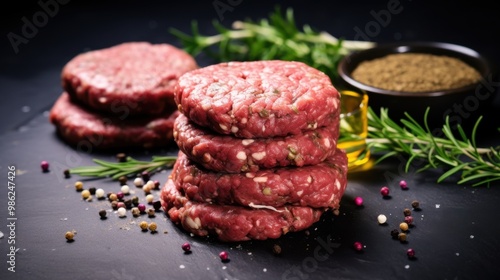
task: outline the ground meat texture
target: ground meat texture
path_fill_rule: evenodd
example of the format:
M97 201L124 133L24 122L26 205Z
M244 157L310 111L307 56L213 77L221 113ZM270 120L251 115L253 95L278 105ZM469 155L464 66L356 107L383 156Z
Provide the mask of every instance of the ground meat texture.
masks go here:
M221 134L231 134L237 137L244 138L273 137L300 134L304 131L330 125L337 120L340 112L340 97L337 91L326 74L301 62L281 61L268 61L232 62L216 64L188 72L180 77L175 93L175 100L179 109L183 113L191 120L201 126L209 128Z
M110 116L105 114L91 111L91 110L73 103L67 93L63 93L55 103L50 112L49 117L51 123L55 126L60 137L69 144L83 151L111 149L153 148L166 147L175 145L173 138L173 124L179 112L175 110L162 116L148 117L129 117L123 116L123 118L114 115Z
M263 168L271 168L283 166L302 166L318 164L330 156L335 152L337 140L339 135L339 122L334 122L332 125L305 132L301 134L282 137L247 139L237 138L230 135L221 135L199 126L188 120L186 116L181 113L174 123L174 138L180 150L184 152L190 159L208 169L215 171L231 173L246 172L254 172Z
M142 114L153 115L161 114L176 106L174 99L174 90L178 77L188 71L198 68L194 58L182 50L168 44L152 44L145 42L127 42L108 48L90 51L78 55L69 61L62 70L62 80L63 88L76 100L92 108L100 111L121 114L125 112L132 115Z
M327 208L338 209L347 184L347 157L341 149L337 151L324 162L312 166L268 169L263 169L256 172L238 173L233 174L213 172L198 167L189 160L185 154L179 152L177 160L172 169L171 177L175 184L189 199L194 201L228 205L236 204L245 206L262 205L277 207L288 205L308 206L316 208Z
M276 239L289 232L294 232L303 230L309 227L319 220L325 209L315 209L310 207L292 206L278 208L274 210L268 209L255 209L238 206L229 206L204 203L199 203L190 201L178 191L172 180L169 179L162 188L160 196L163 209L168 215L171 221L182 226L185 230L198 236L215 235L220 241L231 242L254 240Z

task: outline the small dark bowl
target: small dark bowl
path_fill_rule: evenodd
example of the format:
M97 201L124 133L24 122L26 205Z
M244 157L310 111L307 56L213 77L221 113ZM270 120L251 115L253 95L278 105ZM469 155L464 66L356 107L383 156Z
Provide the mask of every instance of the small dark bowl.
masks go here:
M338 71L340 80L336 85L341 90L365 91L369 98L369 105L376 113L380 113L380 108L387 108L390 118L397 121L404 117L406 112L423 125L425 110L429 107L428 123L432 131L441 128L445 122L446 116L449 116L450 125L455 128L458 123L465 129L471 128L479 116L490 108L496 93L492 86L483 83L491 73L490 65L486 59L476 51L462 46L445 43L433 42L409 42L411 43L379 44L372 48L351 53L343 58L339 64ZM351 75L354 70L361 62L396 53L421 53L450 56L459 59L478 70L483 78L482 82L455 89L426 92L403 92L387 90L364 84L354 79Z

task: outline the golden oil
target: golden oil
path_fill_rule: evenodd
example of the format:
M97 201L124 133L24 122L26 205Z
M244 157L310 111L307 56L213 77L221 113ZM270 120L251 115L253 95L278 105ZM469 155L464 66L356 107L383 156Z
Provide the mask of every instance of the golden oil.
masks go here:
M366 139L368 132L368 120L367 116L368 110L368 95L363 92L357 92L345 90L340 92L341 96L340 134L337 147L347 152L349 171L357 169L369 161L370 157L370 152L366 146Z

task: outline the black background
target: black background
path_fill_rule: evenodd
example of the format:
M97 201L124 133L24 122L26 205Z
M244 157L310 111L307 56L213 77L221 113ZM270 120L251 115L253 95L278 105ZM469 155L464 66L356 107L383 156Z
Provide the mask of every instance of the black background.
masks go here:
M337 37L356 39L356 27L364 30L391 1L261 1L220 1L237 5L220 16L211 1L74 1L59 6L59 11L15 52L8 38L10 32L22 36L23 16L31 22L34 14L42 10L37 1L18 1L2 8L0 68L0 177L2 181L0 195L0 229L6 236L0 240L0 279L11 279L226 279L494 279L500 272L498 261L500 247L497 204L500 200L499 183L487 188L456 185L454 178L437 185L436 179L443 171L437 170L416 174L416 165L408 173L402 172L403 160L397 159L377 166L368 171L351 173L339 216L327 215L307 233L290 234L278 240L256 241L229 244L189 236L174 225L160 212L155 219L161 229L157 235L140 232L135 222L148 217L120 219L110 211L108 220L100 220L97 211L108 206L104 201L83 202L72 185L79 177L65 179L60 175L63 169L92 163L92 158L115 159L111 154L90 154L72 149L58 139L47 119L47 112L61 92L60 70L71 58L84 51L102 48L128 41L165 42L180 46L168 29L174 27L188 32L191 20L198 20L202 34L213 34L212 20L218 20L228 27L234 20L265 18L276 6L293 7L298 25L308 24L317 30L324 30ZM498 37L500 33L499 11L485 1L468 2L401 0L402 12L391 16L386 25L369 38L375 42L434 41L458 44L471 48L484 55L495 69L500 61ZM21 171L16 178L16 214L18 218L16 229L16 273L7 272L8 237L7 218L7 168L11 164ZM422 210L414 213L416 227L412 228L406 245L391 239L389 233L402 219L402 212L415 198L422 202ZM480 139L480 143L498 145L497 123L493 121L487 127L489 137ZM117 183L106 180L88 180L84 184L117 191ZM147 159L154 153L173 154L172 150L139 152L135 156ZM63 233L73 229L77 231L76 242L66 243ZM378 190L384 185L391 187L391 199L382 199ZM51 173L40 173L39 162L44 159L51 163ZM223 264L216 256L221 249L229 252L231 261ZM185 241L192 242L193 254L185 255L179 247ZM362 196L366 202L363 208L354 207L352 201L355 196ZM377 225L377 214L384 214L389 218L387 226ZM417 251L417 260L408 260L405 250L411 247ZM351 246L357 240L366 246L362 253L355 252ZM400 179L408 180L409 190L403 192L397 185ZM280 244L284 251L276 257L271 250L273 244ZM211 63L207 58L197 57L201 66ZM167 172L154 177L165 182Z

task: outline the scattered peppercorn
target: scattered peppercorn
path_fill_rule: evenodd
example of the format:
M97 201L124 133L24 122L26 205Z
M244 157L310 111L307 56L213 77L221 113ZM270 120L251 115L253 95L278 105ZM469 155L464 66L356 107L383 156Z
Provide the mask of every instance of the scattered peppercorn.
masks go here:
M410 258L415 258L415 253L414 249L410 248L408 249L407 250L407 256Z
M407 223L406 222L402 222L401 224L400 222L400 229L403 231L407 231L409 227Z
M70 178L70 174L71 176L70 171L69 169L65 169L63 172L63 173L65 177L66 178Z
M140 215L140 211L137 207L133 207L131 210L132 215L135 217L139 217Z
M92 187L88 189L91 195L95 195L96 192L96 188L94 187Z
M154 185L153 181L147 181L143 186L142 188L145 193L146 194L150 194L153 189L154 189Z
M277 255L281 254L282 250L281 246L277 244L274 244L273 247L273 252L276 256Z
M49 163L46 161L41 161L41 164L40 165L43 172L48 172L49 170Z
M143 204L141 203L140 202L138 206L137 206L139 210L141 213L145 212L146 208L147 207Z
M154 187L155 189L159 189L160 185L160 182L157 180L152 181L154 182Z
M148 228L148 223L145 221L141 221L139 224L140 228L144 231L146 231Z
M133 196L131 199L133 205L138 206L139 204L139 198L137 196Z
M104 198L105 192L102 188L100 188L96 190L95 194L98 199L100 199Z
M400 187L402 187L400 188L404 190L408 189L407 182L405 180L401 180L399 183Z
M398 239L402 242L406 242L407 238L407 237L406 233L399 233L398 235Z
M125 217L126 215L126 209L123 207L119 207L117 211L117 212L120 218L121 217Z
M187 242L183 244L182 244L181 248L186 252L190 252L191 251L191 247L189 243Z
M152 205L153 205L153 208L157 211L159 211L161 208L161 201L157 200L159 201L154 201Z
M146 182L150 180L150 175L148 171L143 171L141 174L141 178Z
M146 200L148 204L151 204L153 202L154 198L155 197L151 194L149 194L146 196Z
M118 208L118 202L116 201L112 201L111 204L111 206L113 210L117 210Z
M148 216L151 217L155 217L155 210L153 208L149 208L147 211Z
M229 256L227 252L225 251L223 251L219 253L219 256L222 261L227 261L229 258Z
M71 242L74 241L75 232L73 231L67 231L65 234L65 239L66 237L67 241Z
M126 184L128 179L127 178L126 176L120 176L118 179L118 180L120 184L120 186L124 185Z
M101 218L102 219L106 218L107 213L106 210L100 210L99 213L99 215Z
M130 192L130 187L127 185L125 184L121 186L121 189L120 189L123 194L129 194Z
M361 251L363 248L363 246L361 242L354 242L353 246L356 251Z
M410 209L408 208L406 208L403 210L404 216L410 216L412 213Z
M91 195L89 190L83 190L81 193L83 199L88 199L90 196Z
M414 209L419 209L419 205L420 207L419 202L420 201L415 200L411 202L413 203L411 204Z
M142 178L138 177L134 179L134 184L136 187L140 187L142 188L144 184L144 180Z
M359 196L355 197L354 201L356 206L362 206L363 204L363 198Z
M156 232L157 230L157 224L155 222L151 222L149 225L149 230L152 232Z
M118 199L117 194L113 193L112 192L109 196L109 200L112 201L117 201Z
M411 225L413 222L413 217L411 216L405 216L404 220L406 224L407 223L409 225Z
M76 183L75 181L75 189L78 191L82 191L83 189L83 183L81 181L77 181Z
M131 209L132 207L132 201L129 199L128 199L124 201L125 207L127 209Z
M117 199L119 200L123 200L124 196L124 193L120 191L121 192L117 192L116 195Z
M381 214L379 215L378 215L377 219L379 224L385 224L387 221L387 217L385 215Z
M387 186L383 186L380 190L381 195L384 197L390 196L389 195L389 188Z
M120 208L126 208L125 203L121 201L118 201L117 203L117 207Z
M399 230L397 229L392 229L390 233L393 239L397 239L399 234Z
M120 162L125 162L127 161L127 157L125 153L118 153L116 156L116 157L119 163Z

